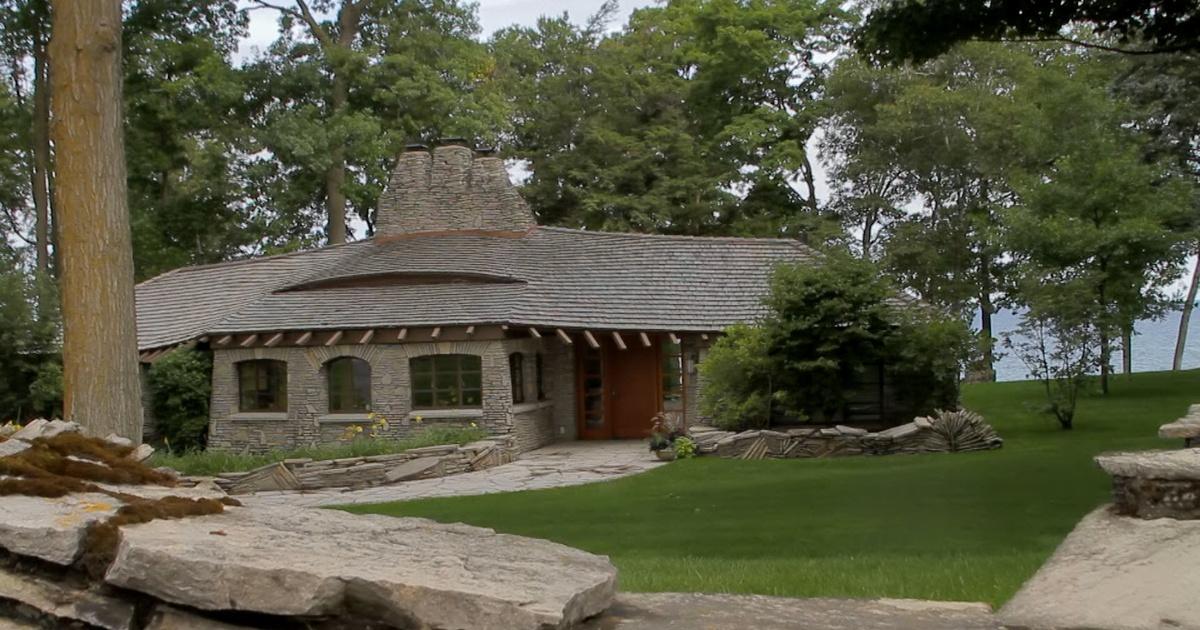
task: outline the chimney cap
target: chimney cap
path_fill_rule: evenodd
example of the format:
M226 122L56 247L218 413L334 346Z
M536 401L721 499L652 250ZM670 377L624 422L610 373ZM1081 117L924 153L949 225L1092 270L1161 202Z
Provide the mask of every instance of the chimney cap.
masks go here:
M425 151L428 149L427 145L420 143L410 143L405 145L405 151Z
M480 146L475 149L476 153L481 156L486 156L491 155L497 152L497 148L490 146Z
M437 146L468 146L470 144L466 138L460 137L446 137L437 139Z

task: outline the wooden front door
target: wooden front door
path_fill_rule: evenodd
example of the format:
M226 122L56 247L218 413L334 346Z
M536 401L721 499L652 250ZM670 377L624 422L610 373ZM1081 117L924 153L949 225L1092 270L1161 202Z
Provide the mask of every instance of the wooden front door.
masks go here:
M647 436L652 417L661 410L661 381L658 339L646 347L635 336L626 340L626 349L622 350L608 338L603 339L600 349L593 349L585 344L577 345L578 362L579 438L584 439L639 439Z

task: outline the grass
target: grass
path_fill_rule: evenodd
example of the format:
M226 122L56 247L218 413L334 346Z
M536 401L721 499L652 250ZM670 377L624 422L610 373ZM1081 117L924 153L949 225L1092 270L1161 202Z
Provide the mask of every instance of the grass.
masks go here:
M285 450L278 450L263 454L242 454L218 451L192 451L181 453L160 452L153 455L149 462L152 467L166 466L187 475L213 475L223 472L242 472L287 459L306 458L316 460L323 460L399 453L410 449L428 446L450 444L463 444L483 439L487 436L486 432L477 428L429 428L409 438L401 439L389 439L357 438L340 444L307 447Z
M788 596L899 597L1003 603L1035 571L1083 515L1108 499L1108 479L1092 462L1093 455L1108 450L1179 447L1155 437L1158 426L1185 413L1187 405L1200 399L1200 371L1115 376L1109 397L1091 396L1080 401L1075 431L1067 432L1034 410L1041 399L1037 384L1026 382L973 385L964 388L964 405L983 414L1007 440L1003 449L993 452L820 460L743 461L708 458L680 461L639 476L594 485L515 493L347 507L352 512L427 517L446 522L464 522L551 540L610 556L620 570L621 588L632 591L685 591L751 593Z

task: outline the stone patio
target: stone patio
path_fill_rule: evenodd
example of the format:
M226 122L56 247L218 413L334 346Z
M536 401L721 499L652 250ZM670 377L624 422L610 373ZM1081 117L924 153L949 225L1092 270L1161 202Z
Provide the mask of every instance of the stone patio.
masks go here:
M247 505L281 505L307 507L388 502L441 497L475 495L570 486L605 481L640 473L662 465L648 450L645 442L640 440L621 441L575 441L558 443L522 454L517 461L486 470L357 490L326 490L307 492L265 492L239 497Z

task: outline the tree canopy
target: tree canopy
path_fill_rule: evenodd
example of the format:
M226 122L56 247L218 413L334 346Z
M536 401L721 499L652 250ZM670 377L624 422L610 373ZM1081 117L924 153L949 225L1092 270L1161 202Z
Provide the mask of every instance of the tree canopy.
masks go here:
M957 44L966 41L1046 41L1076 44L1135 55L1200 51L1200 15L1193 0L886 0L874 9L856 36L856 46L876 60L923 62L948 52ZM1070 30L1074 27L1090 29L1093 39L1077 38Z

